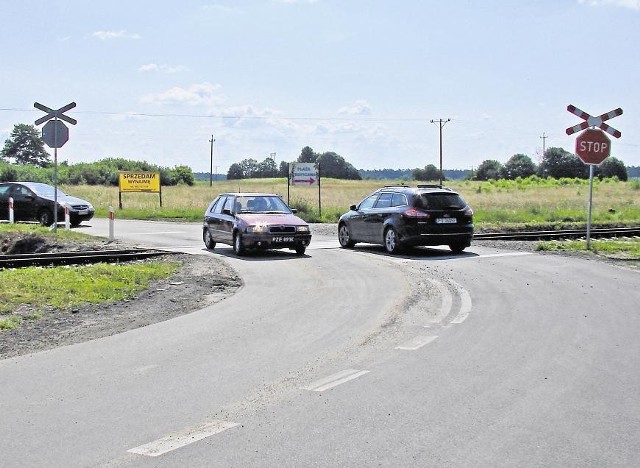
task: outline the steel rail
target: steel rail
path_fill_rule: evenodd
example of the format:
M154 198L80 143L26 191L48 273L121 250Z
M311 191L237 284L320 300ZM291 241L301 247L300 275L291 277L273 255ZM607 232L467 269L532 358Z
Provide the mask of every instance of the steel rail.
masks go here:
M128 249L126 250L109 250L87 251L25 254L5 255L0 255L0 268L16 268L32 266L54 266L76 264L85 264L105 262L122 262L143 259L151 257L175 253L166 251L149 249Z
M494 232L478 233L474 234L474 240L543 240L566 239L574 239L586 237L586 229L568 229L566 230L539 231L501 232ZM595 228L591 229L591 237L631 237L640 236L640 227L635 227L631 228Z

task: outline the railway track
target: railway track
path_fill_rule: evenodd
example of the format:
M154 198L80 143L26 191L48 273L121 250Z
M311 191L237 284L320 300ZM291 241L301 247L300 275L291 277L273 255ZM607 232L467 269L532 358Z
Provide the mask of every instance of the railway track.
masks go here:
M577 239L586 237L586 229L570 229L568 230L538 231L504 232L488 233L478 233L474 234L474 240L543 240L566 239ZM633 237L640 236L640 227L633 227L629 228L592 228L590 232L592 238L615 237Z
M85 264L105 262L123 262L148 258L173 253L165 251L150 249L128 249L124 250L110 250L66 252L4 255L0 255L0 268L16 268L32 266L53 266L77 264Z
M124 250L108 250L69 252L0 255L0 268L17 268L31 266L53 266L77 264L86 264L104 262L124 262L168 254L173 252L151 249L128 249ZM574 229L572 230L537 231L503 232L481 233L474 234L474 240L532 240L576 239L586 237L586 229ZM591 228L591 238L616 237L631 237L640 236L640 226L630 228Z

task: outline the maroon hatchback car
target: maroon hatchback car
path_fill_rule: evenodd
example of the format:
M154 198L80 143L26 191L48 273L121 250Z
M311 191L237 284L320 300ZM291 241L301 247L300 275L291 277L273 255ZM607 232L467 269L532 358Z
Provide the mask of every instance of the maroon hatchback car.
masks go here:
M203 227L203 241L208 249L213 249L217 243L232 245L235 253L239 256L245 254L247 250L270 249L282 249L287 248L295 251L299 255L303 255L311 240L311 232L308 224L296 215L296 211L289 208L279 195L266 193L222 193L214 199L205 212Z

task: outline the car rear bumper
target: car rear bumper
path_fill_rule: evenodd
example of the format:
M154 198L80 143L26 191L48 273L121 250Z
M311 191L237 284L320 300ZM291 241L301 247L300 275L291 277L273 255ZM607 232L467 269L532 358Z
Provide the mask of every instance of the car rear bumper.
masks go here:
M401 234L401 242L408 245L419 246L452 245L450 244L462 244L470 247L473 236L473 225L468 226L457 226L456 230L444 229L433 229L428 231L415 229L409 229Z

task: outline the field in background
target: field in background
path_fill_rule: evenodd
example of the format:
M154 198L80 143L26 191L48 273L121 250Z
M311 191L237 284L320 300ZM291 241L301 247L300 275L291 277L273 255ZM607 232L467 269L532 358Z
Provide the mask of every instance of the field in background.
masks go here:
M208 182L192 186L162 187L162 209L158 194L138 193L126 193L122 195L123 209L118 209L118 187L82 186L60 187L65 191L90 201L95 206L98 217L107 217L109 206L115 207L117 218L158 219L172 219L186 221L201 221L206 207L216 195L223 192L258 191L278 193L294 208L298 209L302 218L309 222L336 222L339 216L372 191L384 185L394 185L402 182L371 180L355 181L323 179L321 183L321 214L318 205L318 187L307 187L293 186L287 192L287 179L257 179L226 181L214 181L211 188ZM482 228L545 225L567 226L586 222L589 192L589 181L574 179L549 180L533 178L513 181L452 181L445 184L463 195L474 210L476 224ZM596 224L636 225L640 222L640 181L620 182L613 180L595 180L594 185L592 222Z

